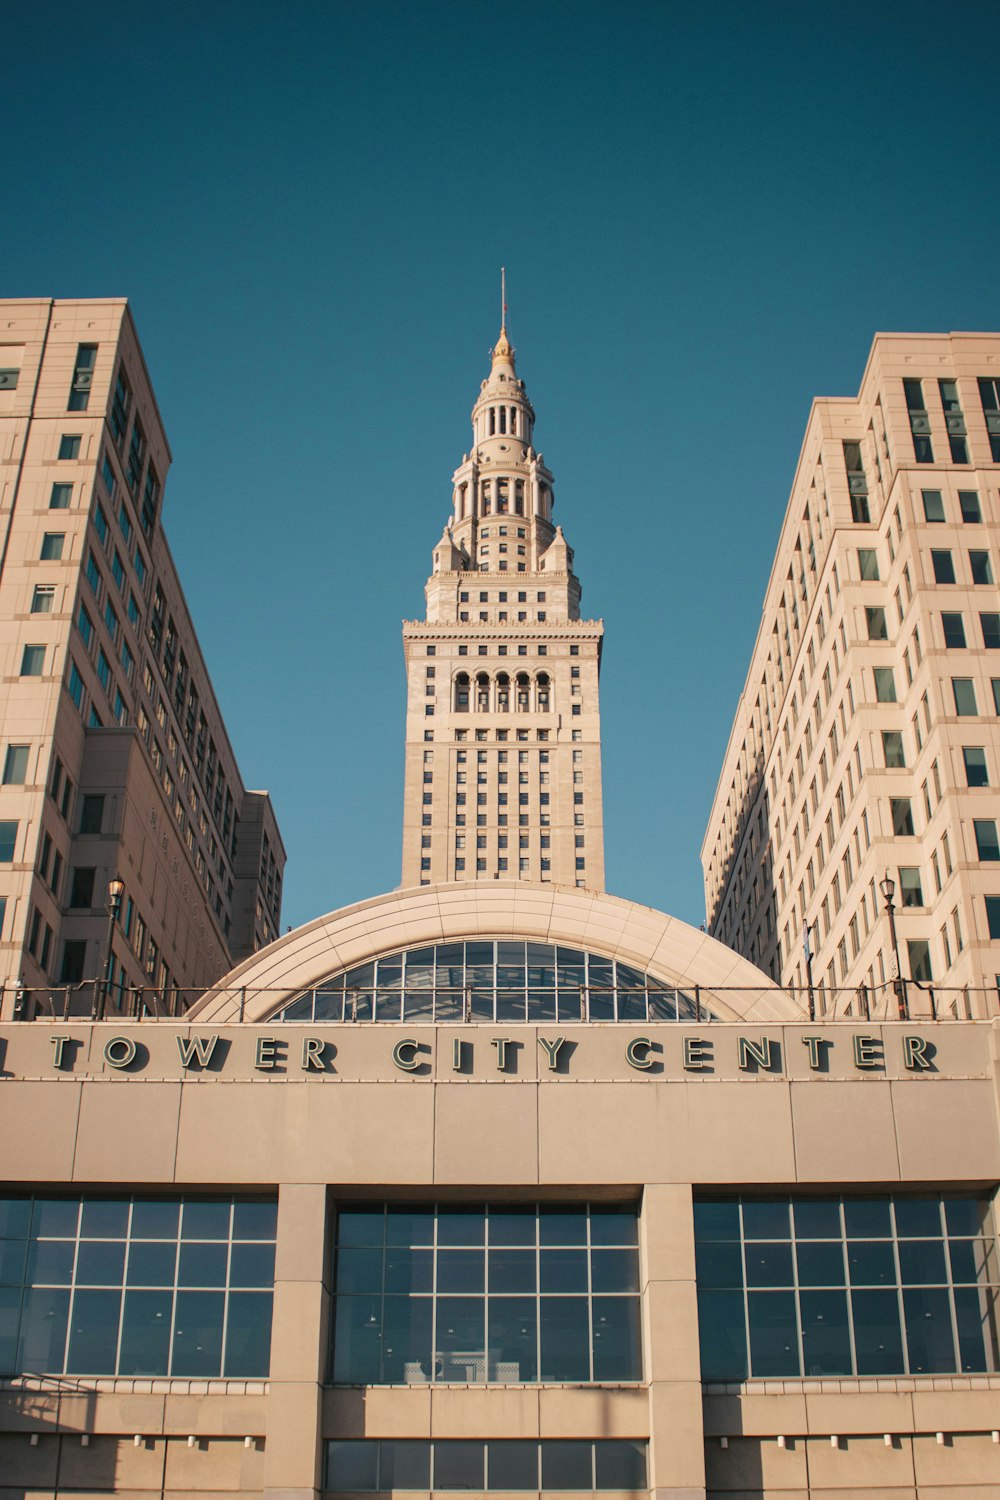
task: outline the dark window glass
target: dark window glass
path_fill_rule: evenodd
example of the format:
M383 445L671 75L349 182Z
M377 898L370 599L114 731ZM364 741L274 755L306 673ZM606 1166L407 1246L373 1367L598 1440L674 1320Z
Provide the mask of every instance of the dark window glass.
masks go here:
M70 1324L69 1348L66 1365L67 1372L95 1374L115 1368L122 1291L77 1290L74 1296Z
M221 1367L222 1333L225 1299L223 1292L207 1291L178 1291L176 1298L176 1310L173 1343L172 1372L174 1376L195 1378L217 1375Z
M952 1330L949 1294L945 1288L904 1288L903 1296L907 1349L911 1374L936 1373L948 1373L955 1370L955 1354Z
M847 1295L843 1292L829 1290L825 1291L803 1291L800 1297L804 1374L808 1376L829 1375L850 1375L852 1371Z
M539 1487L539 1444L535 1441L504 1440L487 1443L487 1488L493 1490L519 1491L524 1490L536 1491Z
M233 1291L229 1293L223 1375L232 1378L252 1378L269 1368L272 1307L273 1298L270 1292Z
M898 1296L895 1290L862 1290L852 1292L853 1321L858 1375L870 1375L900 1373L904 1370Z
M795 1376L800 1375L795 1297L792 1292L761 1291L749 1293L747 1299L751 1357L753 1371L756 1376Z
M949 550L932 550L931 554L934 579L939 584L954 584L956 580L952 555Z
M628 1381L642 1379L640 1335L640 1306L638 1297L595 1297L593 1301L593 1379L597 1381ZM547 1299L542 1299L543 1310Z
M550 1296L540 1300L540 1334L541 1356L540 1378L544 1382L565 1382L586 1381L590 1379L590 1336L588 1303L586 1297Z
M647 1483L646 1444L638 1441L605 1440L594 1443L595 1471L595 1489L646 1490Z
M742 1291L699 1291L698 1300L702 1377L706 1381L737 1381L746 1378L748 1371L745 1326L744 1296Z
M401 1490L428 1490L430 1486L430 1466L431 1446L429 1442L417 1440L382 1440L379 1444L379 1487L382 1491Z
M169 1291L131 1290L125 1293L119 1371L121 1375L152 1376L160 1374L168 1368L173 1293Z
M440 1441L434 1444L434 1464L433 1487L439 1490L483 1490L485 1482L484 1464L485 1452L483 1441Z
M378 1484L378 1442L369 1440L330 1441L327 1450L326 1484L328 1488L339 1491L374 1491Z
M593 1488L592 1465L592 1447L589 1442L568 1440L544 1441L540 1443L541 1451L542 1488L556 1490L589 1490Z

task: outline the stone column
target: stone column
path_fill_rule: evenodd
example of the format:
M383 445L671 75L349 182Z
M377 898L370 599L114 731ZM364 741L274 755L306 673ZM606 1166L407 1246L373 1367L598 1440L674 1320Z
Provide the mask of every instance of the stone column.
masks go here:
M318 1500L322 1479L321 1422L323 1382L328 1362L329 1295L326 1232L328 1218L326 1184L284 1185L279 1190L273 1325L267 1421L263 1500Z
M701 1379L697 1316L692 1193L690 1186L652 1185L644 1189L641 1229L644 1276L643 1296L646 1372L649 1382L650 1464L649 1483L652 1500L706 1500Z

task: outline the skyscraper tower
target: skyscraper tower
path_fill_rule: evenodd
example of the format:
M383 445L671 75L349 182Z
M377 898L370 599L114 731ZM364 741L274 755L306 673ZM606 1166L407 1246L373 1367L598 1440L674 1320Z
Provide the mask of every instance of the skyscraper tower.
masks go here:
M403 886L478 879L540 880L603 890L604 872L600 748L599 676L603 623L580 618L581 586L573 571L573 552L553 518L553 477L534 445L535 413L515 364L505 318L472 414L473 444L453 476L452 513L434 550L425 620L404 623L403 636L408 681L402 882Z

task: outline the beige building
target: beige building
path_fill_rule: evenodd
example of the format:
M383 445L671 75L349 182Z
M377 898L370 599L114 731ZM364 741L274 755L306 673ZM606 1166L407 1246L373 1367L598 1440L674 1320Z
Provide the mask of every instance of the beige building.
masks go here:
M110 1005L136 1005L183 1008L189 988L203 987L278 934L284 851L268 796L245 790L163 531L160 510L170 454L129 309L123 300L21 300L0 303L0 647L4 662L0 691L2 782L0 786L0 939L3 1016L12 1015L21 988L68 987L72 1008L90 1010L104 966L110 881L124 883L112 947Z
M408 687L402 885L514 878L604 889L599 693L602 622L580 620L581 587L573 571L573 553L553 519L553 477L534 445L535 413L514 364L515 353L503 327L472 413L473 444L453 476L452 513L433 555L425 620L403 625Z
M857 397L814 401L764 603L762 619L702 848L709 930L783 984L807 987L806 928L819 1012L897 1008L962 1016L996 1014L1000 942L1000 596L996 584L1000 559L1000 336L978 334L877 336ZM898 984L886 893L892 901L903 989Z
M0 1500L97 1500L368 1500L375 1494L682 1500L986 1500L1000 1492L1000 1354L994 1194L1000 1177L1000 1022L805 1020L800 1002L715 937L594 888L588 842L585 882L568 870L413 871L402 889L322 916L249 956L182 1018L0 1022L0 1126L5 1144L0 1206ZM409 682L407 837L428 825L444 860L458 832L454 748L568 749L558 775L574 787L573 745L600 747L574 738L572 655L552 652L556 704L503 707L491 640L530 647L529 694L541 691L538 647L590 643L594 679L578 695L596 717L596 628L574 621L568 559L561 570L565 619L521 630L430 616L461 611L459 566L430 581L429 622L407 627ZM486 704L463 704L459 648L486 635ZM487 759L486 829L499 838L500 768ZM529 837L559 825L529 778ZM422 782L425 746L442 755L448 788ZM512 372L502 341L493 371Z

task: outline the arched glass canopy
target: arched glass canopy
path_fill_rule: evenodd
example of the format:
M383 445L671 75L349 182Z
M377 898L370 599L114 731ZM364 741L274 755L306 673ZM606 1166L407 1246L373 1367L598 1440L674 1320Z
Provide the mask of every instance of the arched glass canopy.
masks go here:
M535 1023L555 1020L629 1023L713 1018L706 1006L697 1004L693 995L640 969L588 951L533 940L477 938L397 951L333 975L296 998L274 1015L276 1021L362 1021L392 1023L476 1022Z

